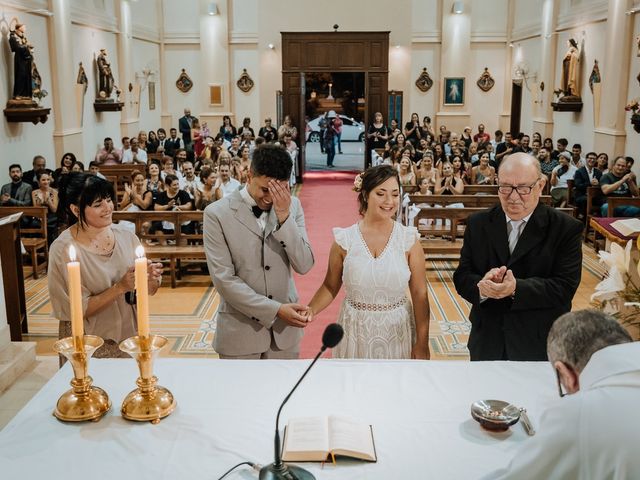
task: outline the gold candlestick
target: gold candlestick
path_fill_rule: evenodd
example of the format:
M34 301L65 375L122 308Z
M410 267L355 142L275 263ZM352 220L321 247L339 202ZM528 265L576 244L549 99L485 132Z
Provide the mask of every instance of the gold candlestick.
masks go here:
M74 336L68 337L58 340L53 347L56 352L65 356L72 365L74 376L70 383L72 388L60 396L53 413L59 420L67 422L97 421L111 409L111 403L107 394L103 389L92 385L93 380L88 374L88 363L95 350L101 347L104 342L102 338L90 335L85 335L81 337L75 337L78 341L74 343ZM84 348L77 352L77 344Z
M158 379L153 374L153 361L160 351L168 342L167 338L157 335L151 335L147 337L133 336L121 342L119 348L136 360L140 371L140 376L135 383L139 386L127 395L122 404L121 410L122 416L126 419L134 421L149 421L154 424L159 423L161 419L172 413L177 404L172 393L167 388L156 385Z

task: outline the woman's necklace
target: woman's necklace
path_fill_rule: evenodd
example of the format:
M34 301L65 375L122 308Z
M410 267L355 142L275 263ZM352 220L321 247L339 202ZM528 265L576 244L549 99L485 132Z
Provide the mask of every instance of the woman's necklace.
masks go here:
M87 248L92 253L102 256L110 256L112 253L115 246L115 237L111 228L107 229L104 235L99 235L92 238L87 232L77 227L76 230L76 240Z

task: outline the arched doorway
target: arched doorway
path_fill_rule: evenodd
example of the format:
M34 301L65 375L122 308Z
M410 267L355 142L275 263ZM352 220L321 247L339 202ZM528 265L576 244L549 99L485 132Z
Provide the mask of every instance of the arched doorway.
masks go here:
M362 118L364 125L369 125L373 120L373 114L378 111L387 119L389 32L282 32L283 114L291 116L299 132L300 155L298 161L299 178L306 172L305 116L307 108L306 74L315 78L321 74L340 74L363 75L364 93L364 104ZM360 168L364 168L368 161L369 153L365 147Z

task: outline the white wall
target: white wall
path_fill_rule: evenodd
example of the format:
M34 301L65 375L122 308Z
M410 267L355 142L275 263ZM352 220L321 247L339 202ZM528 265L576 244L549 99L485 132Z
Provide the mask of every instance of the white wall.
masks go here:
M83 161L88 169L88 163L95 158L98 147L102 147L104 138L108 136L113 138L115 147L120 147L120 112L95 112L93 104L96 98L97 82L97 75L95 59L101 48L105 48L116 84L121 88L125 88L120 79L117 57L117 39L115 34L98 29L73 24L72 31L74 68L77 68L79 62L82 62L88 79L88 88L84 97L83 120L83 152L74 152L79 160Z
M156 130L160 127L162 107L160 69L160 49L158 44L152 42L134 39L132 46L133 67L136 74L136 82L141 85L139 126L142 131ZM144 69L156 73L148 78L155 80L155 99L156 105L154 110L149 110L149 94L148 83L141 75Z

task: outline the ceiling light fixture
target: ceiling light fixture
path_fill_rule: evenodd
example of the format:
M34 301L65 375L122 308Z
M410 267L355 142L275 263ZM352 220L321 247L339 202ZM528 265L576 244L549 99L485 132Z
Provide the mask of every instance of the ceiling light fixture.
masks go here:
M464 11L464 2L459 0L455 1L454 0L452 11L455 14L462 14Z
M214 2L209 2L207 7L207 11L208 15L212 16L220 14L219 13L218 8L216 3Z

